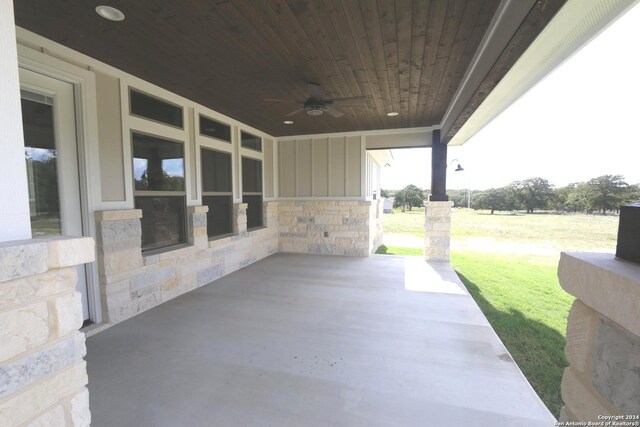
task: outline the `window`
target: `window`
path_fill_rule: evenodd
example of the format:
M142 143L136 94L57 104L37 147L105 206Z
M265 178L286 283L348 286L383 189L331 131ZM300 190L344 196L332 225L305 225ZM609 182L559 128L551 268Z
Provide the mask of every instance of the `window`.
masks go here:
M54 129L54 111L52 99L25 91L21 91L22 97L21 101L22 109L26 167L27 172L31 226L33 236L46 235L61 235L62 231L58 182L59 178L58 161Z
M183 112L182 107L175 105L130 88L130 114L135 115L182 129L183 127Z
M200 134L222 140L227 142L231 142L231 128L230 126L208 118L204 116L200 115L199 118L199 124Z
M247 229L251 229L258 228L263 226L262 207L262 161L242 156L242 176L243 198L243 203L248 203L247 214Z
M214 237L229 234L233 232L232 220L233 216L232 175L232 161L230 153L201 148L201 162L203 193L202 203L210 208L207 214L207 233L209 237Z
M241 145L242 147L251 149L262 152L261 138L241 131Z
M142 248L143 252L162 248L186 242L185 206L186 202L184 163L184 144L133 132L132 137L133 163L135 185L134 190L135 207L142 210Z

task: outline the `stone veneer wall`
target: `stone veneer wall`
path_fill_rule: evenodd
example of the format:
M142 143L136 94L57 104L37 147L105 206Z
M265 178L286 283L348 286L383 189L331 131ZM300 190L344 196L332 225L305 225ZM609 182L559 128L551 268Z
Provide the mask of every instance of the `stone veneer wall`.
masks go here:
M280 201L278 211L280 251L284 252L335 255L367 256L370 254L370 217L372 201L326 200L298 200L296 201Z
M159 254L143 256L141 250L141 209L96 212L98 258L103 315L108 323L117 323L221 277L278 251L277 202L265 202L263 206L265 227L250 231L246 227L246 204L235 204L234 209L234 236L209 241L206 231L206 206L189 207L188 216L189 245Z
M86 351L84 333L78 332L83 322L81 296L76 290L77 270L75 266L93 261L95 254L93 238L58 238L49 240L39 239L0 243L0 426L86 426L90 425L89 397L86 385L88 381L84 358Z
M425 223L424 256L426 261L444 261L449 262L450 258L450 237L451 215L451 208L454 202L448 201L425 201Z
M562 397L565 404L561 411L560 421L603 422L614 420L638 423L639 419L611 418L601 418L629 415L640 415L640 266L616 259L613 254L583 253L563 253L560 260L558 274L562 288L577 298L570 311L567 326L567 338L565 350L570 366L565 370L561 387Z

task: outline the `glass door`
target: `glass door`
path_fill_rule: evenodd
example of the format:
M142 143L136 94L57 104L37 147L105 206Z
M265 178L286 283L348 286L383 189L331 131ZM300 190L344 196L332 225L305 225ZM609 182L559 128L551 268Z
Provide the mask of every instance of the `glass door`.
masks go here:
M49 236L83 236L83 231L78 162L74 92L74 85L32 71L20 68L22 114L25 146L25 159L28 179L31 225L33 237L38 238ZM77 289L82 295L84 320L88 320L90 316L86 271L84 266L79 266Z

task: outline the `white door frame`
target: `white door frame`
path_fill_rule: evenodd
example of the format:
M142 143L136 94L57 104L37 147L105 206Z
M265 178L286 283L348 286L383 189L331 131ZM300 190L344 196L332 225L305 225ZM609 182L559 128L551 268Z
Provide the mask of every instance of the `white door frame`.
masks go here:
M83 220L83 235L96 237L96 230L94 212L101 202L100 197L101 192L97 119L96 90L94 73L90 70L62 61L40 52L18 45L18 61L20 67L50 77L72 84L74 88L74 95L76 119L76 131L78 155L78 168L80 188L81 212ZM101 301L97 261L86 265L89 310L90 320L97 324L102 322Z
M53 125L52 131L54 137L56 156L56 170L60 228L60 235L65 236L81 236L85 234L83 224L86 220L83 215L80 187L80 180L78 162L78 143L74 91L74 85L21 67L19 72L21 91L52 98L51 102ZM91 308L88 301L88 286L86 265L78 266L78 283L76 288L82 294L83 306L83 318L90 319ZM25 139L25 146L30 142Z

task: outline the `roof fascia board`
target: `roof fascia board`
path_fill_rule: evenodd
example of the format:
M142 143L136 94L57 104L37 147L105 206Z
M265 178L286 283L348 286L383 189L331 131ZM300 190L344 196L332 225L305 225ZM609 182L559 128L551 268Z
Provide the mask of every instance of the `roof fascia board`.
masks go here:
M340 137L357 136L380 135L406 134L415 133L430 132L440 127L436 126L431 126L429 127L399 128L395 129L388 129L344 132L326 133L316 134L305 134L286 136L278 137L274 138L281 141L307 139L325 138Z
M536 0L502 0L499 5L489 26L483 37L475 54L441 122L442 135L446 135L450 128L461 113L504 50L534 5Z
M572 56L632 7L640 0L569 0L561 9L479 107L450 141L448 145L462 145L535 85Z

